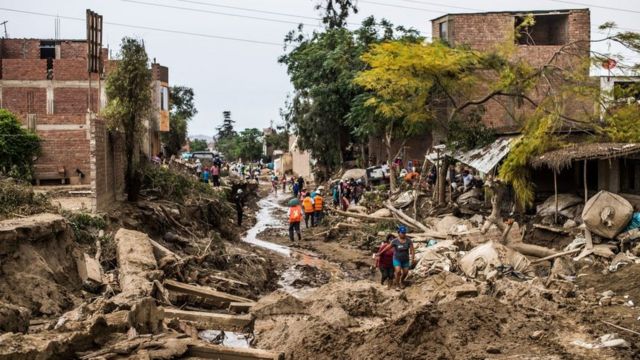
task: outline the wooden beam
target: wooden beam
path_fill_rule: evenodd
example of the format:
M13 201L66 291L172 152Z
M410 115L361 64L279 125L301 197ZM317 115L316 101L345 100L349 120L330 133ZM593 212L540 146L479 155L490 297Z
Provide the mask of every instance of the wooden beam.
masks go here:
M265 350L248 348L234 348L215 345L189 345L189 349L187 355L198 358L225 360L279 360L284 359L284 354Z
M170 308L162 308L164 319L176 319L190 321L194 323L198 329L208 329L232 331L242 330L251 325L253 318L251 315L234 315L195 311L189 311Z
M198 286L182 283L172 280L165 280L163 285L169 291L181 293L205 298L211 300L219 306L222 307L226 307L233 302L255 304L251 299L233 295L215 290L208 287Z

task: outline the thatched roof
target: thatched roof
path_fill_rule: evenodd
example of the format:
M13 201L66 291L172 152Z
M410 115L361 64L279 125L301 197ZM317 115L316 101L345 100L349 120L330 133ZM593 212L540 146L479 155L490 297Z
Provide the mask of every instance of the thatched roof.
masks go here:
M557 171L570 166L573 161L597 159L606 159L626 156L640 152L640 143L578 143L559 149L551 151L536 157L531 161L531 165L535 168L539 168L545 166Z

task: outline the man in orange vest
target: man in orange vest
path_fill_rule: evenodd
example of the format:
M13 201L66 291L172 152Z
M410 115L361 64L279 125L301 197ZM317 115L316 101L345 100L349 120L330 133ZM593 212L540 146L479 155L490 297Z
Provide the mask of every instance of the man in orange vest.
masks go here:
M305 215L305 227L308 228L309 226L309 219L311 220L311 224L312 228L315 224L314 217L314 200L311 198L309 193L306 193L302 203Z
M300 223L302 219L302 215L303 211L297 200L296 202L290 205L288 213L289 217L289 236L290 242L294 242L294 230L298 236L298 240L301 241L301 236Z
M322 193L319 189L316 193L315 197L313 198L314 204L315 226L319 225L321 221L323 218L323 210L324 198L322 197Z

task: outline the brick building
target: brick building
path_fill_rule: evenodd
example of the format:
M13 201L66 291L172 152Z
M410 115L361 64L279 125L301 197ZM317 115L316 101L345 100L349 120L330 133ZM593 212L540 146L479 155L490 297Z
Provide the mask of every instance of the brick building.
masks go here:
M10 39L2 38L0 42L0 106L16 114L22 121L24 126L34 130L42 140L42 153L35 163L35 178L44 180L55 178L74 179L83 184L91 184L96 198L102 197L98 192L113 192L112 188L95 188L95 179L105 178L106 159L114 160L114 149L109 139L115 140L118 136L108 135L104 121L95 117L107 103L104 84L105 74L92 74L90 79L87 70L87 42L82 40ZM168 104L168 69L155 63L151 67L153 78L152 90L154 110L149 119L145 119L145 133L142 150L148 156L160 152L160 131L169 131ZM107 49L102 49L102 68L108 70L115 66L115 61L108 60ZM109 157L105 152L112 152Z
M590 9L571 9L567 10L469 13L449 14L431 20L433 38L443 40L453 46L466 45L475 50L490 51L510 43L515 45L515 58L524 60L534 67L539 67L549 62L561 48L570 46L572 51L570 56L564 54L556 57L554 63L564 67L571 66L585 72L584 75L588 76L589 66L581 67L589 58L590 24ZM519 128L518 118L532 110L530 105L518 107L513 99L506 97L496 97L485 104L485 113L482 120L485 125L502 133L518 132ZM535 21L534 25L516 37L516 28L527 15L532 15ZM582 111L593 112L593 104L574 103L570 105L566 111L573 114ZM529 94L532 99L540 99L539 94L545 90L539 87Z

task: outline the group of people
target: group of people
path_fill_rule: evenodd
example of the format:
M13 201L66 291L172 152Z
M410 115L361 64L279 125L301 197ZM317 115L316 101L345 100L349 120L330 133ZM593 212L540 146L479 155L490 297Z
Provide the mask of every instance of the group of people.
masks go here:
M357 205L361 198L365 190L365 186L361 179L356 180L352 178L348 180L341 180L336 184L332 188L332 195L334 206L341 207L345 212L348 208L351 203Z
M294 240L294 233L297 234L299 242L301 239L301 223L304 218L305 228L318 226L322 221L324 217L324 211L325 201L323 195L323 187L321 186L314 191L310 193L304 189L299 193L301 194L290 201L288 213L289 221L289 239L292 243Z
M398 226L397 236L392 234L388 234L385 240L379 247L377 252L373 256L376 262L376 267L379 268L381 275L381 284L384 285L385 281L390 289L394 284L397 290L405 287L409 270L415 263L415 252L413 242L407 236L407 228L404 226Z
M199 179L203 182L207 184L211 181L214 187L220 187L220 174L222 163L214 161L210 167L204 166L200 160L201 159L196 159L196 174Z

